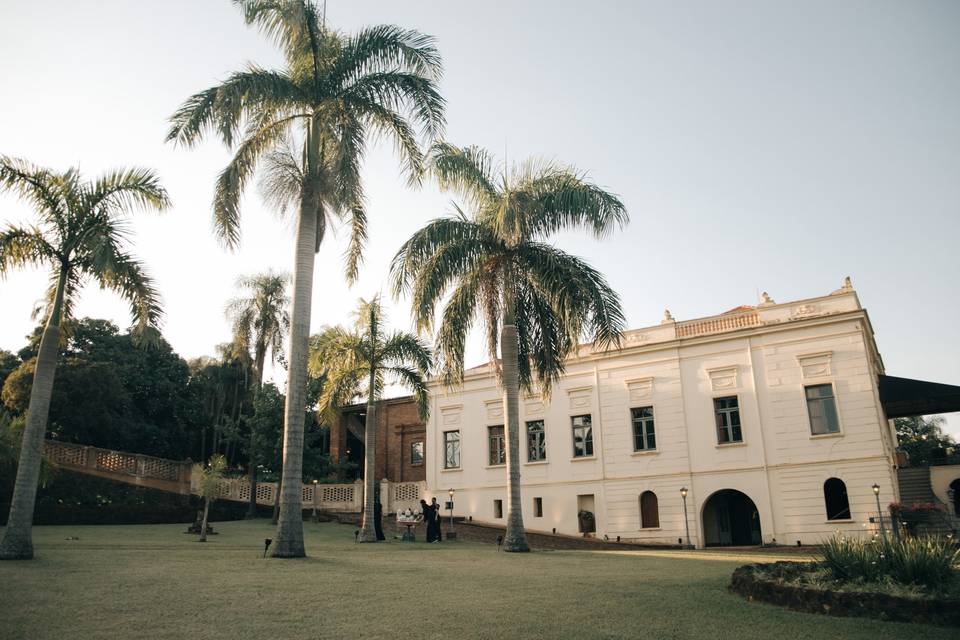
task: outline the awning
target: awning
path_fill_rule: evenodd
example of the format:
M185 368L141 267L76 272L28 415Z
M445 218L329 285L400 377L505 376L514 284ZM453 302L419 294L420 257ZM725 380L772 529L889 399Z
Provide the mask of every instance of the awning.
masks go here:
M910 417L960 411L960 386L951 385L883 375L879 375L879 396L888 418Z

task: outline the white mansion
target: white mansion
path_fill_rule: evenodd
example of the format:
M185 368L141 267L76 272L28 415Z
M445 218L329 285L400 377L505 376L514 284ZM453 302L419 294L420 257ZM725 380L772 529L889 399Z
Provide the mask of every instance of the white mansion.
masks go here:
M884 371L867 314L847 278L843 287L824 297L779 304L767 297L756 307L741 307L717 316L677 322L667 312L661 325L627 332L621 350L602 352L582 345L547 403L537 395L521 398L521 476L524 523L528 530L576 535L592 529L598 537L664 544L684 543L688 532L693 545L818 542L835 531L864 532L864 523L878 511L873 485L877 483L882 506L898 499L895 459L896 436L880 401L878 378ZM434 382L431 415L427 425L427 486L439 497L455 489L455 515L495 524L505 524L506 490L502 399L492 371L486 365L467 371L463 386L452 392Z

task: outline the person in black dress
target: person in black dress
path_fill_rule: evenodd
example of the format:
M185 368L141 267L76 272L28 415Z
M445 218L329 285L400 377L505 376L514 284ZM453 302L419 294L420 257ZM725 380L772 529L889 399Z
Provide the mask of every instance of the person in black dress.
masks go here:
M380 541L386 540L382 529L382 505L378 497L376 497L374 505L374 524L377 541Z
M421 499L421 504L423 516L423 520L426 526L426 541L431 544L435 539L435 511L425 500Z
M431 501L431 506L434 510L435 530L435 538L437 542L442 542L442 516L439 504L436 497L433 497Z

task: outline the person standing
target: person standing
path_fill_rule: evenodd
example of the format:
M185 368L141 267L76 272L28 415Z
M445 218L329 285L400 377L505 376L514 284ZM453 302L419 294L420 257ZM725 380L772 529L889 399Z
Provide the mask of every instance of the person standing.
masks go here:
M435 539L435 509L423 499L420 500L422 510L423 518L426 528L426 541L431 544Z
M434 510L435 528L435 540L438 542L442 542L442 513L436 497L433 497L431 501L431 506Z

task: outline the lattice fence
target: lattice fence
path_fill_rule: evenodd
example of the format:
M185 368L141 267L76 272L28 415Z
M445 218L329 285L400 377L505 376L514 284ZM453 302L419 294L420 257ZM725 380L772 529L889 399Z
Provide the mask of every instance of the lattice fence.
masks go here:
M238 488L238 496L239 500L244 501L249 501L250 495L250 487L249 483L245 482L240 482Z
M179 480L180 464L167 460L149 457L143 458L143 466L142 475L155 478L167 480Z
M321 502L326 503L340 503L353 502L354 498L354 487L351 485L332 485L322 487L321 492Z
M306 504L308 503L312 504L314 499L314 490L312 485L303 485L302 490L302 502Z
M96 460L98 468L107 471L135 475L137 472L137 456L111 451L98 451Z
M257 488L257 503L265 503L273 504L274 500L273 498L275 485L272 484L258 483Z
M87 448L79 445L46 441L44 444L44 455L51 461L57 464L69 466L86 466L87 462Z
M418 501L420 498L420 487L419 483L399 483L394 485L394 500L399 501Z

